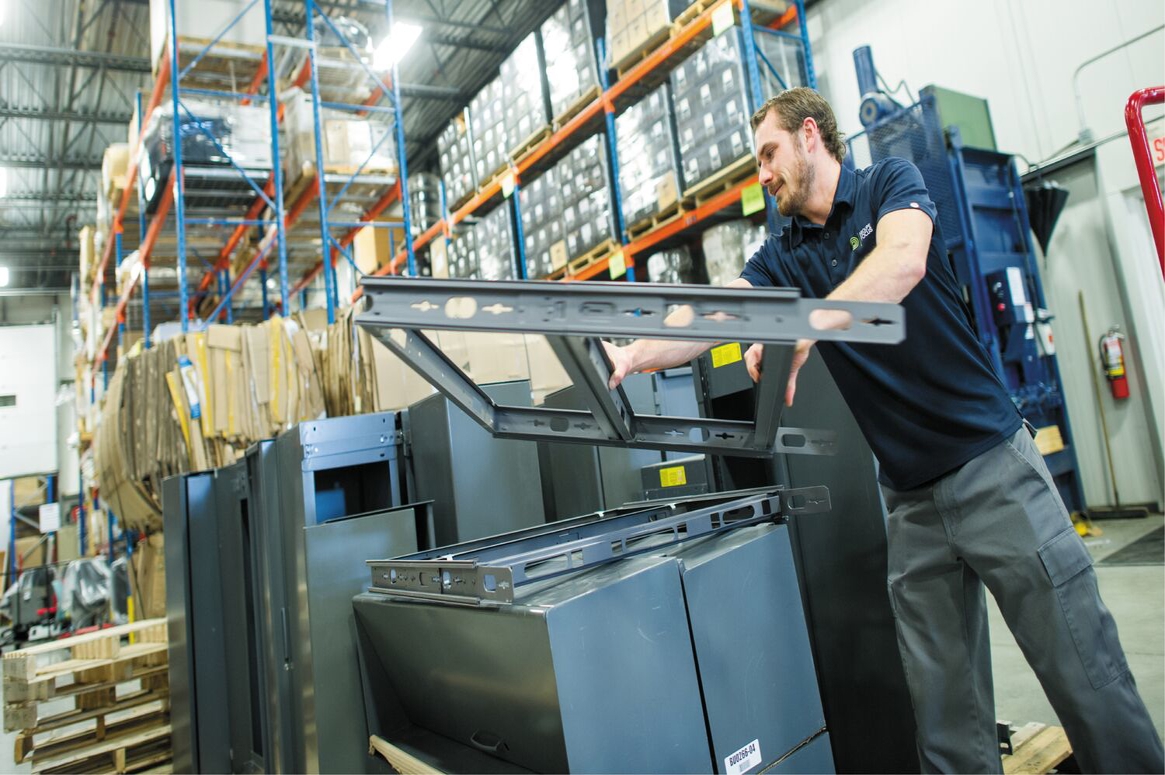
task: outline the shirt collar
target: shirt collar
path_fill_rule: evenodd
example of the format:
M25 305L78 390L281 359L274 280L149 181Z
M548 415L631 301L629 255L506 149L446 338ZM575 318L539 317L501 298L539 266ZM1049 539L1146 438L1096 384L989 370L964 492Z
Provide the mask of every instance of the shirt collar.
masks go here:
M853 170L843 163L841 167L838 182L832 207L826 221L828 224L833 218L839 203L845 203L852 208L856 194L856 175ZM789 232L791 247L795 247L804 239L804 229L808 228L820 230L822 227L798 215L791 220Z

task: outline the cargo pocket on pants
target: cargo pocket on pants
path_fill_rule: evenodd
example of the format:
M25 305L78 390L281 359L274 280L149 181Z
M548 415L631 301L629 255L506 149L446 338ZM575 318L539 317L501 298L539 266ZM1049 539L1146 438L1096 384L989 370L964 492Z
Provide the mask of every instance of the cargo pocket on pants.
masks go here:
M1091 558L1086 547L1072 527L1055 536L1038 549L1038 553L1057 596L1079 657L1094 689L1101 688L1125 673L1128 669L1120 646L1115 623L1111 615L1100 599Z

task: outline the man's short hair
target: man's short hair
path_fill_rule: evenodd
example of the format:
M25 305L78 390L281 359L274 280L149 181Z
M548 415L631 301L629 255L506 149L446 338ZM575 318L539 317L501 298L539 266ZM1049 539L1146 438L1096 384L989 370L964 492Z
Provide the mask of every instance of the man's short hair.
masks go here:
M829 103L815 90L805 87L796 87L782 92L766 101L751 119L751 126L754 133L770 112L775 113L780 128L791 133L796 133L800 128L805 118L811 117L815 120L825 146L831 155L839 162L845 157L846 149L843 139L844 135L838 131L836 119Z

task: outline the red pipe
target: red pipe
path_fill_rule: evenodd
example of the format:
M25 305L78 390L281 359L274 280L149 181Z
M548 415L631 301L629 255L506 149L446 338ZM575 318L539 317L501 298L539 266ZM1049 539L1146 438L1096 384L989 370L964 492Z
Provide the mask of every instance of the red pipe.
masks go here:
M1145 104L1160 104L1165 101L1165 86L1158 86L1139 90L1130 95L1125 108L1125 119L1141 185L1163 277L1165 279L1165 206L1152 157L1152 153L1142 114Z

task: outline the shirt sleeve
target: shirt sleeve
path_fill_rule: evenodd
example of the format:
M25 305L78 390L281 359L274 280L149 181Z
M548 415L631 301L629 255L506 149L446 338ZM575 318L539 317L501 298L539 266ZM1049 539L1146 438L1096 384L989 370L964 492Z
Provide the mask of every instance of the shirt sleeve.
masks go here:
M792 285L780 261L776 247L777 235L770 235L755 254L746 262L740 276L754 286L765 287L788 287Z
M874 203L877 209L878 220L888 213L904 209L916 209L925 212L933 221L937 223L937 209L928 192L921 174L914 164L902 158L890 157L881 164L874 182Z

